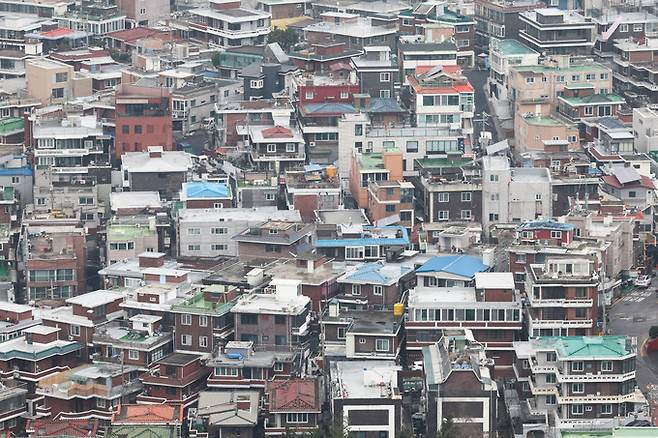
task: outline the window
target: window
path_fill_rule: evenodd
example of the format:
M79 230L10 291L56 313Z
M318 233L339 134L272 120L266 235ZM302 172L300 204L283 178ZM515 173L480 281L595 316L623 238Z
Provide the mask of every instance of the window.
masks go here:
M499 176L495 174L491 174L493 175L490 175L490 181L493 182L498 182L499 180Z
M208 317L205 315L199 315L198 319L199 321L199 326L202 327L207 327L208 325Z
M240 322L241 324L250 325L256 325L258 322L258 314L243 313L241 314L240 315Z
M139 351L137 350L128 350L128 358L131 360L139 360Z
M602 361L601 364L601 371L608 372L614 371L613 370L613 362L611 361Z
M584 411L583 406L582 404L573 404L572 407L571 411L572 415L583 415Z
M643 24L641 23L637 23L633 24L633 31L636 32L642 32L643 30Z
M199 339L199 347L203 348L207 348L208 346L208 337L206 336L200 336Z
M106 408L106 401L105 399L97 398L96 401L96 406L99 408Z
M386 89L382 89L384 90L380 90L380 98L390 98L390 90Z
M547 384L552 384L556 383L556 375L554 374L546 374L546 378L545 379Z
M469 47L470 45L470 41L467 39L457 39L456 42L457 47L462 48Z
M611 404L602 404L600 408L601 412L601 414L606 415L610 415L613 413L612 406Z
M489 216L489 220L492 221L498 221L499 219L499 215L495 213L490 213Z
M546 355L546 361L549 362L556 362L557 360L557 356L555 352L547 352Z
M376 342L376 351L384 352L388 352L389 350L389 343L390 343L389 339L377 339Z
M313 99L314 97L314 93L312 92L307 91L306 93L305 91L305 98L308 99Z
M557 76L556 80L558 83L562 83L565 82L565 77L562 75L558 76Z
M374 285L376 286L373 286L373 295L380 296L384 295L383 294L383 286L378 285Z
M346 247L345 250L345 258L349 260L349 259L354 260L359 260L364 258L364 247Z
M460 213L460 218L463 220L471 220L472 216L472 214L471 210L461 210Z
M581 361L576 361L571 363L571 371L578 372L582 372L584 369L584 363Z
M264 84L263 80L251 80L250 83L250 88L255 89L259 89L263 88L263 84ZM312 93L311 94L312 96Z
M406 151L410 153L414 153L418 152L418 141L407 141L406 144Z
M56 73L55 78L55 82L66 82L68 79L68 73L66 72L59 72L61 73Z
M16 176L12 176L11 178L11 182L12 184L16 184L20 183L20 177Z
M380 82L390 82L390 73L386 72L382 72L384 73L380 73Z
M286 143L286 152L288 153L292 153L296 152L296 144L294 143Z
M188 251L200 251L200 245L198 244L190 244L192 245L188 245Z
M629 197L631 198L635 198L637 195L638 194L634 191L629 191Z
M351 290L351 294L354 295L361 295L361 285L359 284L352 284Z
M182 335L181 338L181 345L186 346L191 346L192 344L192 339L191 335Z
M575 135L572 135L568 136L567 140L571 143L575 143L577 141L577 137Z
M522 382L522 391L526 392L530 391L530 390L528 382Z
M284 335L279 335L275 336L275 344L278 345L286 345L287 343L287 337Z
M215 370L215 375L220 376L237 376L238 374L238 369L236 368L222 367L216 367Z
M265 200L268 201L274 201L276 197L275 193L265 193Z
M438 202L441 203L445 203L449 202L449 193L445 192L440 192L442 193L438 193Z
M594 112L594 111L592 106L586 106L584 109L584 114L587 116L592 116Z
M286 421L288 424L299 423L308 423L308 414L306 413L288 413L287 416Z
M188 228L188 235L200 235L200 228Z
M532 77L527 77L526 80L526 82L530 84L534 83L534 79L536 78Z
M276 153L277 149L276 144L267 144L267 152L270 153Z
M275 362L274 367L275 368L273 368L275 372L283 372L284 370L284 364L280 362Z
M449 211L445 210L447 211L439 211L438 214L438 220L441 221L448 221L449 219Z
M499 193L495 193L490 196L491 201L495 201L499 200Z
M346 338L346 327L338 327L337 332L337 339L341 340Z
M92 197L80 197L79 200L79 205L94 205L94 198Z
M562 234L561 231L551 231L551 238L557 239L561 239L562 238Z
M600 79L605 80L607 80L609 78L609 74L607 73L601 73L600 75Z
M227 234L228 231L227 228L224 228L218 227L216 228L212 228L211 230L211 234L218 234L216 235L223 234Z
M587 75L586 73L586 81L590 81L595 80L596 76L596 75L592 73L588 73Z
M343 99L348 99L349 97L349 93L346 91L341 91L340 94L340 98Z
M78 325L71 325L70 328L70 335L75 336L80 336L80 331L81 333L80 326Z
M385 207L385 211L388 213L394 213L396 211L395 204L387 204Z
M470 192L461 192L461 201L464 202L471 202L472 198L472 193Z
M140 125L136 125L135 124L134 129L135 134L141 134L142 132L142 126Z
M584 393L584 384L582 383L572 383L571 390L572 394L580 394Z

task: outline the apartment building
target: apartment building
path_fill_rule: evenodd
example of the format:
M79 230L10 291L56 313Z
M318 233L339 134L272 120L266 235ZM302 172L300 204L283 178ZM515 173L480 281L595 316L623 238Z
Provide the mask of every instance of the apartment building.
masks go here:
M426 425L429 435L442 431L444 418L458 418L468 411L469 421L455 423L453 433L466 437L487 436L497 427L498 415L498 386L493 379L491 367L492 361L488 359L482 347L473 337L469 329L445 329L437 343L423 347L424 380L428 399L426 403Z
M144 387L144 392L136 397L138 402L147 403L179 405L180 414L182 418L183 409L199 400L199 393L205 386L206 380L211 370L201 364L200 356L176 352L168 355L157 362L157 371L153 373L144 373L139 377Z
M317 252L327 258L333 258L337 260L354 261L371 261L383 259L389 259L393 260L402 254L410 242L408 230L404 227L396 225L380 226L366 226L355 224L330 224L326 225L318 225L316 232L317 239L312 243Z
M372 97L376 97L384 98L395 97L395 83L399 81L399 73L391 57L391 51L390 47L384 46L367 46L363 48L364 54L360 56L351 58L351 63L356 73L361 93L368 94Z
M408 77L419 73L418 68L430 68L447 65L457 65L458 51L456 44L449 39L437 42L425 41L418 36L410 37L401 36L399 46L398 44L399 73L401 76L401 83L408 84Z
M235 99L248 98L246 94L241 95L242 89L241 83L237 81L216 79L211 81L195 79L191 81L186 81L186 85L178 86L171 91L173 130L185 133L206 127L212 115L216 105Z
M542 337L515 343L516 360L514 367L517 383L515 389L505 391L505 398L515 424L515 433L527 433L533 431L542 431L546 433L558 433L576 428L594 431L602 431L626 424L635 418L644 417L647 401L635 383L637 346L636 339L623 336L565 336L559 337Z
M543 264L531 264L526 266L525 291L529 301L526 311L528 319L528 329L530 336L574 336L595 335L600 332L600 307L598 291L601 279L597 271L596 261L590 257L574 258L567 257L561 258L548 256Z
M531 11L525 11L518 14L521 25L526 27L519 30L519 36L521 40L535 51L549 55L564 54L576 54L589 55L594 45L596 30L596 24L574 11L566 11L555 8L542 8Z
M160 20L170 19L170 4L166 1L149 2L137 0L120 0L117 5L119 13L126 16L126 19L136 23L137 26L157 26Z
M144 191L157 191L163 199L173 200L178 198L182 185L190 179L193 167L193 162L190 154L180 151L167 151L161 146L150 146L145 152L139 151L124 153L121 158L122 181L124 189L135 192Z
M83 31L93 35L102 36L111 32L124 30L126 27L126 16L119 9L118 5L107 0L84 0L80 4L73 8L71 8L61 15L55 17L58 23L58 27L70 29L76 31Z
M339 180L336 176L338 171L334 165L323 166L317 165L305 165L303 171L287 171L285 174L285 202L289 209L299 211L301 217L304 222L313 222L315 217L315 211L319 209L336 209L341 207L342 203L342 191Z
M299 211L293 210L278 210L274 207L257 207L251 208L187 209L179 211L177 219L177 232L178 254L184 257L191 257L212 258L220 256L238 256L238 242L229 237L267 221L288 222L299 222L301 219Z
M489 84L490 90L498 100L508 100L508 76L512 67L538 65L540 54L521 42L510 38L508 39L492 39L490 42L489 52L490 72Z
M523 0L512 3L498 0L476 0L474 3L474 14L476 22L476 47L478 51L486 53L489 47L489 43L494 39L500 39L509 38L519 40L519 32L526 27L520 20L519 15L522 12L535 10L544 7L544 3L539 2L532 0Z
M369 185L373 182L402 182L403 178L403 152L398 148L394 147L390 147L379 153L371 152L366 152L360 153L354 149L351 162L352 166L350 170L349 188L352 196L355 200L358 208L364 208L368 207L369 197Z
M74 71L73 67L65 63L46 58L37 58L26 61L26 68L25 72L27 91L29 95L39 100L44 105L57 104L74 98L92 95L92 83L91 78L82 76L80 73Z
M119 160L124 153L131 152L142 152L153 146L160 146L166 151L174 150L174 145L172 130L172 101L170 91L165 88L155 88L124 84L120 84L116 89L115 96L116 109L115 126L115 159Z
M192 20L189 24L191 38L218 45L225 48L249 45L264 45L267 37L271 30L271 13L242 7L240 1L226 0L212 0L209 8L200 8L190 10Z
M394 217L400 225L404 226L409 230L413 229L415 224L414 193L414 187L412 183L407 181L375 181L368 184L368 205L367 210L373 223L378 224L388 218Z
M397 19L382 16L378 17L362 17L358 14L342 12L325 12L320 15L320 22L309 25L304 28L305 35L309 43L321 43L329 41L345 44L345 48L362 51L364 47L372 45L394 47L397 30Z
M514 119L515 127L514 132L519 152L542 151L547 151L556 148L561 152L570 151L575 151L580 149L580 133L577 125L573 123L567 123L561 119L551 115L522 114L517 112Z
M428 69L418 69L415 76L408 77L410 88L409 105L418 127L439 127L455 129L460 129L464 135L473 134L474 98L474 89L458 67L450 66L441 66ZM439 141L426 151L430 154L440 154L465 150L465 144L458 141Z
M498 156L485 156L483 160L482 197L483 201L483 211L482 220L483 230L487 235L489 226L496 223L510 223L536 219L540 217L551 217L552 211L552 198L551 183L552 179L549 169L543 168L512 168L507 158Z
M614 13L612 10L605 9L601 17L593 19L597 26L597 34L594 49L595 53L599 54L603 57L611 57L615 51L615 47L619 42L628 41L642 41L652 36L655 36L658 29L658 16L647 11L637 12L623 11Z

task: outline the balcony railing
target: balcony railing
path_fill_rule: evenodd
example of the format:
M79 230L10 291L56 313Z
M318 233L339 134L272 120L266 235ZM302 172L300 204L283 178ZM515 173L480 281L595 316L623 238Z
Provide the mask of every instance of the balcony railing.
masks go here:
M252 150L250 153L251 158L255 161L300 161L306 159L306 155L303 151L291 153L261 153Z
M572 374L566 375L562 374L558 374L557 379L560 382L604 382L602 381L611 382L620 382L629 380L635 378L636 372L632 371L622 374L608 374L604 373L594 374Z

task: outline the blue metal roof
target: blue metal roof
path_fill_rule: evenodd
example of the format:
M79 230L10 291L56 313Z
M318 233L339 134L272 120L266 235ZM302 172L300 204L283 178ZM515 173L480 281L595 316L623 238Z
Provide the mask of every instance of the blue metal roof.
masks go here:
M32 169L29 167L21 167L19 168L0 168L0 176L32 176L33 174Z
M568 223L561 223L556 221L550 220L545 220L543 221L533 221L524 223L520 225L516 228L516 231L523 231L540 230L545 229L550 230L571 231L575 229L575 225Z
M186 197L189 199L206 199L227 198L231 198L231 189L222 183L218 183L203 181L194 181L196 182L191 182L186 185Z
M386 264L379 262L375 262L373 263L367 263L362 265L355 271L345 276L345 280L365 282L377 284L387 284L395 278L385 275L384 271L389 271L387 273L392 273L390 269L386 269ZM411 267L405 266L400 266L398 277L403 275L412 270Z
M427 272L443 272L467 278L473 278L476 273L488 271L489 267L482 262L481 258L467 255L451 255L449 256L437 256L433 257L416 270L420 273Z
M409 244L409 239L407 230L401 226L391 226L379 227L368 226L363 227L364 231L380 229L395 229L402 232L402 237L398 238L380 237L358 238L336 239L319 239L313 244L317 248L345 247L358 246L371 246L380 245L405 246Z

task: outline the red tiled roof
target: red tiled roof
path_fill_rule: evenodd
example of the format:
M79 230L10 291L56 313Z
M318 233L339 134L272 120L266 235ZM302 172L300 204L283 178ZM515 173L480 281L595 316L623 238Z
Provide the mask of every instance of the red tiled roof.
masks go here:
M120 406L118 412L114 416L112 420L112 424L167 424L176 421L182 422L183 418L183 414L181 406L165 405L126 405Z
M35 437L53 437L57 436L80 437L95 437L97 432L98 424L98 419L70 420L64 421L49 419L37 419L35 420L30 420L26 426L26 431L32 431L31 435Z
M70 29L66 28L57 28L48 31L42 32L41 31L41 35L49 37L56 37L68 35L74 33L74 31Z
M460 73L463 71L459 65L443 65L441 69L444 72L450 74ZM419 75L423 74L436 67L436 65L421 65L416 67L416 74Z
M262 134L264 138L289 138L293 137L292 131L290 129L280 126L275 126L273 127L262 130Z
M332 64L329 66L329 70L333 72L343 70L351 70L351 66L345 63L339 62L337 63Z
M275 380L268 383L267 392L269 396L270 412L295 411L320 412L321 409L318 380L310 378L302 379L301 378L282 381Z
M135 28L112 32L105 35L108 37L125 42L133 42L144 38L156 36L161 36L164 38L169 38L169 33L165 32L159 30L146 27L135 27Z

